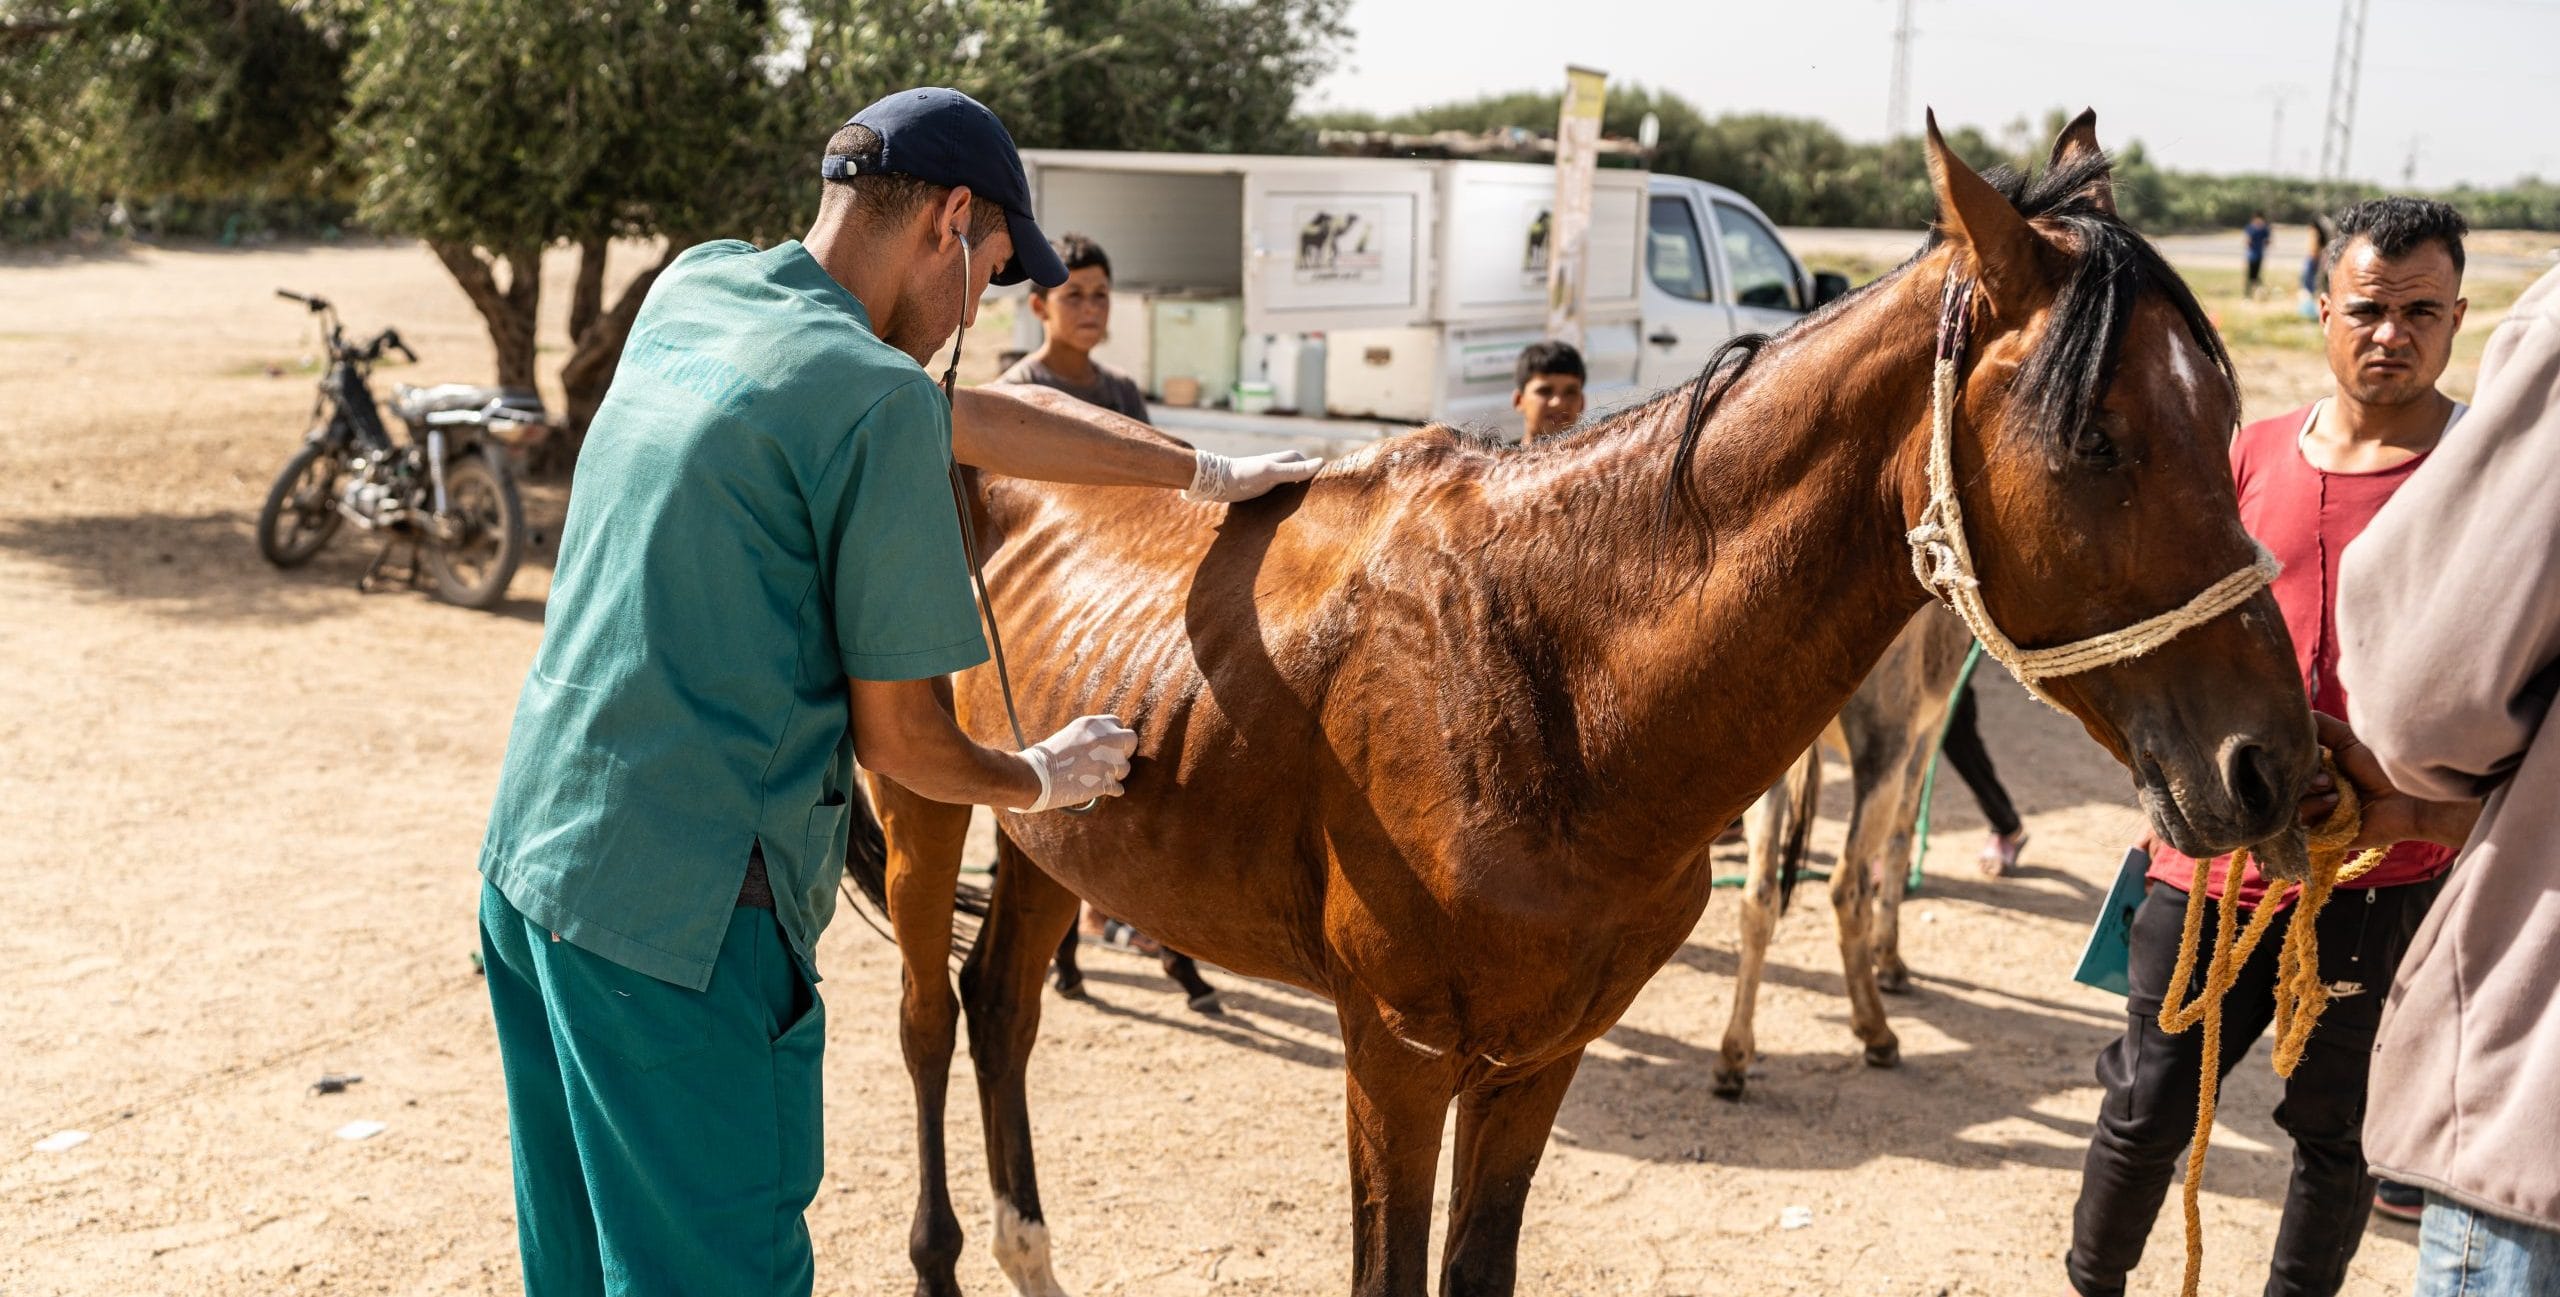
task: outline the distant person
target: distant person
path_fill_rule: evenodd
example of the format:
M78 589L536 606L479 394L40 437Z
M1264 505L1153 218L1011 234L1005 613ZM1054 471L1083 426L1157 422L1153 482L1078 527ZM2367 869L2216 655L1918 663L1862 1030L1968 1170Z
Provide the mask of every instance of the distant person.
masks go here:
M2244 296L2253 300L2259 295L2262 285L2263 267L2272 232L2266 215L2262 212L2254 212L2244 228L2246 250Z
M1038 348L1002 373L997 382L1048 387L1142 422L1150 422L1142 390L1131 376L1094 358L1092 352L1107 340L1112 296L1112 272L1109 257L1097 243L1082 234L1068 233L1057 241L1057 251L1068 272L1067 282L1051 289L1033 283L1028 298L1029 309L1043 326L1044 340Z
M2415 198L2386 198L2353 206L2339 217L2320 313L2334 391L2312 405L2245 426L2229 449L2243 526L2284 565L2272 588L2314 709L2346 715L2334 597L2341 560L2357 537L2452 431L2466 407L2436 389L2466 307L2461 292L2465 222L2449 205ZM2381 1000L2430 905L2453 852L2437 841L2399 841L2371 873L2339 885L2338 900L2318 915L2319 973L2333 996L2273 1115L2295 1145L2280 1224L2272 1244L2266 1293L2328 1297L2342 1286L2377 1190L2360 1142ZM2105 1091L2085 1165L2065 1269L2080 1297L2118 1297L2140 1257L2197 1118L2203 1042L2200 1030L2168 1035L2159 1025L2189 905L2258 907L2270 890L2254 864L2226 886L2227 856L2207 864L2197 896L2197 861L2152 841L2147 891L2132 921L2126 1031L2100 1053L2095 1072ZM2293 915L2276 919L2227 994L2219 1071L2227 1075L2274 1018L2278 955Z
M1562 433L1579 421L1585 411L1587 374L1583 357L1577 348L1561 341L1542 341L1525 347L1515 361L1513 406L1524 418L1523 445Z
M2341 751L2340 768L2363 797L2367 836L2414 834L2465 846L2393 983L2377 1036L2363 1147L2375 1169L2423 1191L2415 1297L2545 1297L2560 1290L2560 966L2560 729L2551 714L2560 661L2560 462L2560 270L2550 271L2520 298L2486 345L2471 416L2345 558L2337 613L2355 735L2324 720L2322 739Z

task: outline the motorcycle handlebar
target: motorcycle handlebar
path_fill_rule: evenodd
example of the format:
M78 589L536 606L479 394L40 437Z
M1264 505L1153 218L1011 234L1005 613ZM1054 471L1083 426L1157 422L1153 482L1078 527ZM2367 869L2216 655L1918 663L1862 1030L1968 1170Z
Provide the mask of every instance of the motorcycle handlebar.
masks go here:
M311 310L316 312L328 309L329 305L323 298L298 293L278 287L276 291L277 297L306 305Z

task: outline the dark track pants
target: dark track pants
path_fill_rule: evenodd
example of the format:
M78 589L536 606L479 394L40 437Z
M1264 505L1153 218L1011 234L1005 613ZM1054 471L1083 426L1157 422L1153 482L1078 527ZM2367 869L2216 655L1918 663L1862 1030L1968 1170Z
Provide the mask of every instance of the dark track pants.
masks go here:
M720 1293L807 1297L813 1285L813 1253L802 1215L819 1185L824 1142L819 1085L825 1012L770 909L736 908L707 989L698 993L636 972L548 935L485 883L481 915L484 958L507 1094L523 1278L531 1297L591 1297Z
M1992 832L2005 836L2017 833L2023 827L1979 734L1975 690L1969 680L1956 696L1941 748L1942 756L1952 765L1972 794Z
M2331 999L2273 1116L2294 1142L2291 1174L2264 1292L2271 1297L2328 1297L2338 1291L2362 1236L2374 1189L2363 1159L2360 1139L2370 1055L2385 993L2437 886L2427 883L2336 893L2319 918L2321 974L2329 983L2358 982L2361 992ZM2160 1031L2157 1018L2174 966L2188 895L2155 881L2136 914L2131 937L2127 1032L2100 1052L2095 1072L2106 1093L2085 1165L2066 1268L2081 1297L2120 1297L2126 1276L2140 1259L2195 1126L2202 1047L2201 1023L2174 1037ZM2276 954L2292 919L2289 913L2274 923L2225 1001L2220 1070L2226 1076L2273 1020ZM2203 942L2208 953L2217 914L2207 911Z

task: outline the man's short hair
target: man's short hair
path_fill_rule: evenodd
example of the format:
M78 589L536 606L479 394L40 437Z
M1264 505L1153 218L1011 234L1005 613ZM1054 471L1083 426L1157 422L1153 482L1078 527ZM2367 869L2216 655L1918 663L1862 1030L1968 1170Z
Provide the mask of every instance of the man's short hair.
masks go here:
M1525 389L1533 378L1544 375L1568 376L1587 381L1587 374L1582 354L1572 345L1559 341L1542 341L1525 346L1514 363L1515 392Z
M892 230L945 201L952 187L926 182L903 174L862 172L845 178L824 180L822 203L829 206L850 201L855 219L872 230ZM869 126L846 124L830 138L823 156L873 160L875 165L883 147L880 135ZM996 203L973 194L969 235L972 244L981 244L1004 223L1003 209Z
M2455 208L2441 201L2403 196L2391 196L2358 203L2341 212L2335 219L2335 232L2326 249L2327 263L2332 269L2348 245L2360 239L2369 243L2385 258L2401 258L2430 242L2441 243L2449 254L2459 279L2465 268L2464 236L2468 233L2467 223Z
M1054 245L1066 270L1070 273L1089 266L1101 268L1106 281L1112 277L1111 262L1102 247L1089 237L1080 233L1069 232L1054 241ZM1030 288L1031 295L1045 297L1050 290L1034 282Z

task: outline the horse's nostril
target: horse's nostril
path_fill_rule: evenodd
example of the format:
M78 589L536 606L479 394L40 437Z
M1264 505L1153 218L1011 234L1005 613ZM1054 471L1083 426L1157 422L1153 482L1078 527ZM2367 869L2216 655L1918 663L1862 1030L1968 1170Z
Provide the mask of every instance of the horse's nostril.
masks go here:
M2262 746L2252 743L2242 745L2230 754L2225 772L2226 784L2238 812L2245 821L2259 823L2279 813L2280 796L2274 760Z

